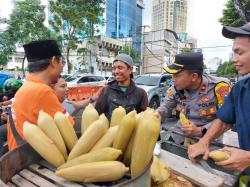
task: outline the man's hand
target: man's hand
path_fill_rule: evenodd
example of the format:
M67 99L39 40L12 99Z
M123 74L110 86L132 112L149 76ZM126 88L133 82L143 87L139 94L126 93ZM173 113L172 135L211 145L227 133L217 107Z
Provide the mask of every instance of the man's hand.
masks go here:
M230 152L230 156L227 160L219 162L216 162L216 164L222 166L227 169L243 171L249 167L250 167L250 152L248 151L243 150L235 148L227 147L226 147L221 150Z
M200 136L202 135L201 131L201 127L198 127L195 125L190 121L189 120L189 125L183 125L181 128L181 129L185 135L192 136Z
M90 103L90 99L88 98L80 101L71 101L67 100L67 102L73 105L73 106L76 110L83 109Z
M161 121L161 115L160 114L156 109L155 113L157 118Z
M191 145L189 145L188 150L188 156L191 161L194 162L196 161L195 158L200 155L203 155L203 159L206 160L208 159L209 150L208 148L208 144L209 146L208 142L204 141L201 139L198 143Z

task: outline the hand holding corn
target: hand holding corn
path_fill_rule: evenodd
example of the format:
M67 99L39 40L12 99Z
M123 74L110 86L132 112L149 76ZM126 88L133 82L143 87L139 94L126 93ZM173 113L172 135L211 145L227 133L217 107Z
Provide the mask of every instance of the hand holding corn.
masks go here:
M242 150L237 148L228 147L225 147L219 151L222 151L228 154L229 152L229 158L228 155L226 157L227 159L223 161L217 162L215 163L218 165L222 166L227 169L234 170L243 171L248 168L250 167L249 151Z

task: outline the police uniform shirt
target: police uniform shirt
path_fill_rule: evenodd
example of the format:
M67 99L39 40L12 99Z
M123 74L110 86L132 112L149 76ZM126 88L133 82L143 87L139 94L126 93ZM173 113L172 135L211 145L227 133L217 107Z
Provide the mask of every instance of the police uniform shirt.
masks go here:
M177 113L182 112L186 115L188 119L192 121L196 126L201 126L207 124L216 118L216 112L218 108L224 101L224 96L230 92L230 86L228 83L227 79L212 76L208 75L203 75L202 80L200 87L196 90L190 92L186 90L180 91L176 91L174 87L169 88L167 92L167 96L161 106L157 109L160 113L162 118L162 123L166 117L170 117L174 108L176 109Z

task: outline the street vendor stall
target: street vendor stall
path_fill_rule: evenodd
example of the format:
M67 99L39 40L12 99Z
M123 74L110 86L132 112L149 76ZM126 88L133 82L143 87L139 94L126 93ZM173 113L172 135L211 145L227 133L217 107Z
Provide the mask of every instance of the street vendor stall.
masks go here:
M51 165L40 157L29 144L25 144L12 151L4 155L0 160L0 187L14 186L27 187L33 187L37 186L52 187L58 186L65 187L77 187L112 186L131 186L138 187L145 186L150 186L150 168L151 162L142 174L135 178L131 179L131 175L127 174L121 179L117 181L113 182L90 184L77 183L69 181L60 177L56 176L54 172L56 168Z
M163 162L167 165L175 172L185 177L189 180L194 184L198 186L238 186L238 178L240 173L238 172L226 170L223 168L215 164L213 160L209 159L205 161L200 158L196 164L192 163L188 158L187 147L175 143L169 140L170 134L176 134L180 136L185 136L175 125L178 120L174 119L169 119L161 125L163 130L161 132L161 149L162 147L160 158ZM227 146L233 146L231 145L226 145L222 143L218 142L211 142L210 150L218 149ZM194 138L194 140L198 141L198 138Z

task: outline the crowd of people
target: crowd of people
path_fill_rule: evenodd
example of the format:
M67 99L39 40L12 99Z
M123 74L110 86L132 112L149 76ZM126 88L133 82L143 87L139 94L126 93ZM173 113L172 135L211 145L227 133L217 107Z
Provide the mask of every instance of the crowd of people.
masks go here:
M39 111L42 110L52 116L58 111L60 111L67 115L73 125L75 124L73 116L79 109L83 109L90 103L95 102L95 107L99 114L104 113L110 120L113 109L123 105L127 113L135 109L138 113L144 111L148 106L148 102L147 93L142 89L136 86L132 78L134 62L130 56L125 54L118 54L113 62L113 73L115 80L109 83L94 96L81 101L66 102L68 88L66 82L60 77L63 67L62 54L55 40L40 40L23 45L28 62L28 69L29 73L24 84L13 81L6 82L6 91L5 95L1 96L1 108L7 107L11 107L10 114L2 111L1 116L0 137L1 155L5 152L1 150L6 139L10 151L16 148L21 142L17 141L18 137L24 142L22 127L25 121L36 124ZM191 125L182 127L178 121L176 125L183 131L186 136L201 138L198 142L188 147L188 154L191 161L195 162L198 155L203 155L204 160L208 158L209 147L209 143L220 136L231 127L235 126L239 137L239 148L232 148L226 147L222 149L230 152L230 157L228 160L215 163L228 169L239 170L250 176L250 120L249 116L250 78L248 77L241 80L231 87L229 80L204 74L204 66L203 55L198 52L191 52L176 55L174 63L164 68L167 73L172 74L173 86L168 89L165 99L157 110L159 117L163 123L166 118L172 117L172 111L176 110L177 117L182 112L189 120ZM227 38L234 40L232 51L234 53L232 61L235 65L239 75L245 75L250 73L250 23L238 28L232 27L223 27L222 34ZM172 134L171 140L182 145L184 140L183 137ZM13 120L8 120L8 116L12 116Z

